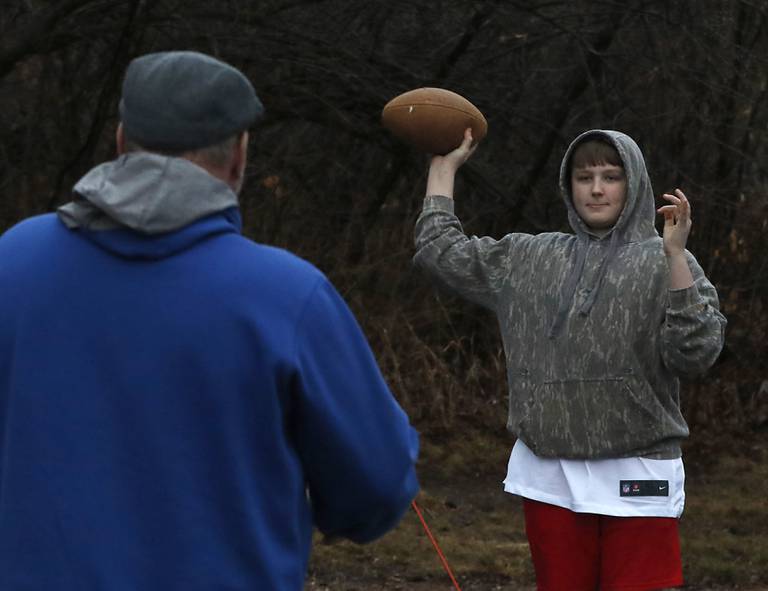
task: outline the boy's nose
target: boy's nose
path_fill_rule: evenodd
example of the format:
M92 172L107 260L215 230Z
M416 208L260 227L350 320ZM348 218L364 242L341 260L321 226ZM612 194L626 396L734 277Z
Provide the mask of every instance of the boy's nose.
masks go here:
M601 180L597 179L593 181L592 186L592 194L602 194L602 185Z

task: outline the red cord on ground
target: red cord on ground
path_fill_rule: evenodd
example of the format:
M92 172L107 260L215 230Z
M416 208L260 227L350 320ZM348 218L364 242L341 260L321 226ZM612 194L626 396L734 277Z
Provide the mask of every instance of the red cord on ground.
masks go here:
M437 552L440 559L445 570L449 576L452 582L454 587L457 591L462 591L456 579L453 574L447 561L435 538L431 532L415 500L413 500L411 504L418 517L422 524L424 529Z

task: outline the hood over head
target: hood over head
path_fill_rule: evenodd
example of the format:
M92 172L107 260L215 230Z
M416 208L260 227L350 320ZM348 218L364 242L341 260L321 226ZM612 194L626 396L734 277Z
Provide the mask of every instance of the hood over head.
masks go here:
M559 306L550 329L550 339L559 335L574 301L575 293L584 272L590 241L608 241L600 266L589 289L589 295L577 312L584 317L589 314L600 293L604 277L620 246L625 244L642 241L659 235L655 227L655 203L653 191L641 150L633 139L621 132L610 130L590 130L579 135L572 141L563 158L560 169L560 190L568 211L569 222L577 237L576 243L568 274L563 284ZM571 161L575 148L582 143L593 138L602 138L615 148L622 162L627 181L627 193L624 207L614 226L601 237L589 228L578 214L573 203L571 188Z
M655 199L642 152L634 140L626 134L611 130L591 130L581 134L572 141L563 158L560 169L560 190L568 211L569 223L576 234L593 234L577 213L572 201L570 173L571 169L570 163L575 149L582 143L591 139L598 138L606 141L616 149L623 164L627 181L627 192L625 206L613 229L607 234L619 233L617 240L621 243L635 242L659 235L655 228Z

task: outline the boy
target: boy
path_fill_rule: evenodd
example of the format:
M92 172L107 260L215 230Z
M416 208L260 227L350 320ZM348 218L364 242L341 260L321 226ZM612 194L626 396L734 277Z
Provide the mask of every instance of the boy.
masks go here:
M681 190L663 196L669 203L657 210L665 219L663 240L654 228L654 198L641 150L631 138L616 131L591 130L578 136L569 147L561 165L560 186L574 233L510 234L499 240L466 236L453 212L454 173L473 153L469 129L460 148L431 160L424 208L417 222L415 263L450 290L497 313L505 349L509 391L508 429L518 437L509 460L505 491L522 496L528 537L539 590L647 590L683 585L677 524L684 502L684 476L680 444L689 432L679 408L679 377L700 374L712 365L722 348L725 319L719 311L717 293L685 246L691 225L690 204Z

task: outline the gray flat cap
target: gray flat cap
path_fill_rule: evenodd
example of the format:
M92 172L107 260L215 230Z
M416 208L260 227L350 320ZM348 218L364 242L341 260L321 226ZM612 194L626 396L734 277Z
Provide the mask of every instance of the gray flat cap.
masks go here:
M119 109L126 136L143 147L163 151L178 151L193 150L215 144L247 128L263 117L264 109L248 79L238 69L207 55L189 50L146 54L131 61L125 75Z

